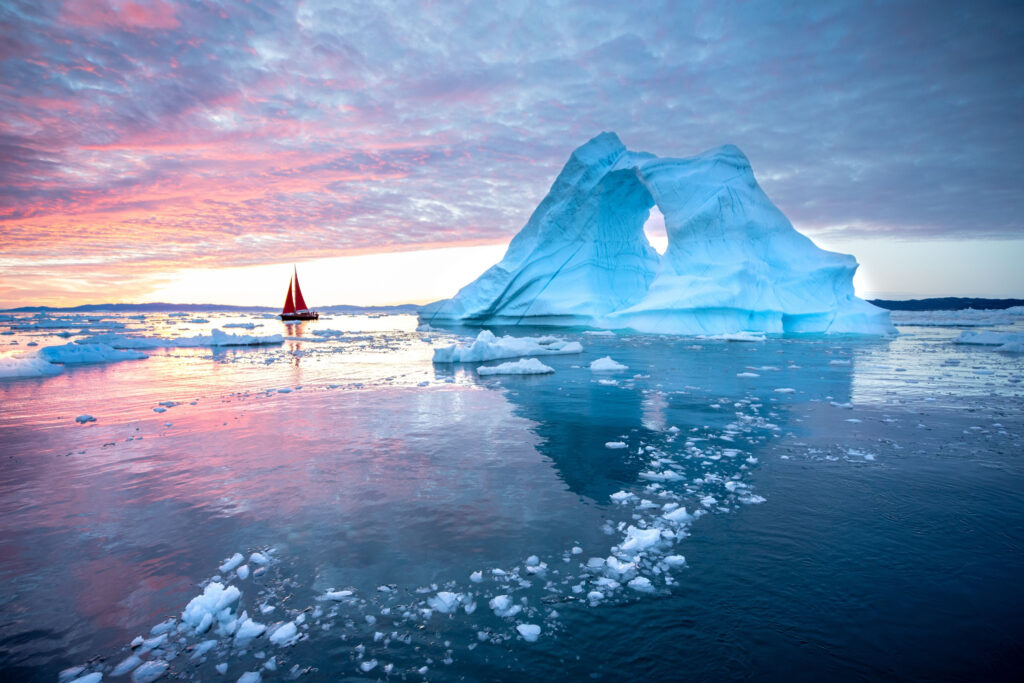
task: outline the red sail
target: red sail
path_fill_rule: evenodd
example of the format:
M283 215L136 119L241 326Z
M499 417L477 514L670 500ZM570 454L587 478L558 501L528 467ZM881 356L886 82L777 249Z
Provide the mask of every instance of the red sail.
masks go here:
M292 285L290 281L286 299L282 312L282 314L291 314L295 313L296 309L293 301L292 292Z
M294 310L301 311L306 311L308 308L305 302L299 286L299 281L297 275L297 269L294 274Z

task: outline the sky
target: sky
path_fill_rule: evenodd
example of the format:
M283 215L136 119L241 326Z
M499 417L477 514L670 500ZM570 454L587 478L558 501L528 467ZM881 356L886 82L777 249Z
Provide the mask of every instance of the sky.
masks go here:
M1024 5L1018 2L385 2L120 0L6 1L0 5L0 306L158 300L273 305L283 298L293 263L297 264L310 305L422 302L447 296L499 259L510 238L523 226L573 149L603 131L615 131L630 149L683 158L728 142L745 151L764 190L798 228L823 247L855 254L862 265L855 283L863 296L1024 296L1024 93Z

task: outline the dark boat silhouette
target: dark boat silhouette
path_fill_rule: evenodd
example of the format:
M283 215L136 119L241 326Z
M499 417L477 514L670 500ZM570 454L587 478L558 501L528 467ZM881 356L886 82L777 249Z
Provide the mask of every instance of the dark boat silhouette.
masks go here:
M289 285L283 309L279 317L284 321L307 320L316 320L319 316L318 312L309 310L302 295L297 274L297 268L294 268L293 277Z

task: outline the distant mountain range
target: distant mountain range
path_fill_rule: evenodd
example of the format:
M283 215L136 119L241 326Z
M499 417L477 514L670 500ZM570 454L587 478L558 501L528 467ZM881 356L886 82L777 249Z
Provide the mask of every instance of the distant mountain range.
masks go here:
M241 306L210 304L180 304L155 302L134 304L122 303L88 304L71 307L30 306L7 309L3 312L42 312L65 313L115 312L133 312L146 313L169 312L257 312L275 313L280 309L266 306ZM370 313L413 314L418 311L419 306L411 304L392 306L369 306L335 305L315 308L320 312L331 313Z
M133 304L120 303L90 304L68 307L31 306L6 309L2 312L42 312L65 313L111 312L266 312L270 313L277 312L278 308L262 306L240 306L209 304L179 304L158 302ZM934 310L959 310L968 308L996 310L1024 305L1024 299L1001 299L950 297L898 300L874 299L869 302L884 309L917 311ZM336 305L316 308L320 312L340 314L358 313L414 314L422 307L412 304L390 306L370 306Z
M924 311L931 310L960 310L970 308L979 310L983 309L992 310L1004 309L1019 306L1024 306L1024 299L997 299L953 297L943 297L941 298L913 299L909 300L893 300L877 299L868 301L875 305L890 310Z

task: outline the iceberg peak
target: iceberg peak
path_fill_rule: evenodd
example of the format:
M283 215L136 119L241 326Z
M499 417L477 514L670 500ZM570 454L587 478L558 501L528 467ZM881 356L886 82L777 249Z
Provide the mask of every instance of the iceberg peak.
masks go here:
M846 333L893 334L888 312L857 298L851 281L858 265L852 256L826 251L798 232L758 185L748 158L736 145L727 144L688 158L664 158L627 149L615 133L605 131L574 150L546 196L511 243L503 259L451 298L424 307L419 315L429 322L450 320L474 324L583 325L601 328L677 334L768 333ZM669 248L660 256L650 245L642 229L654 205L664 214Z

